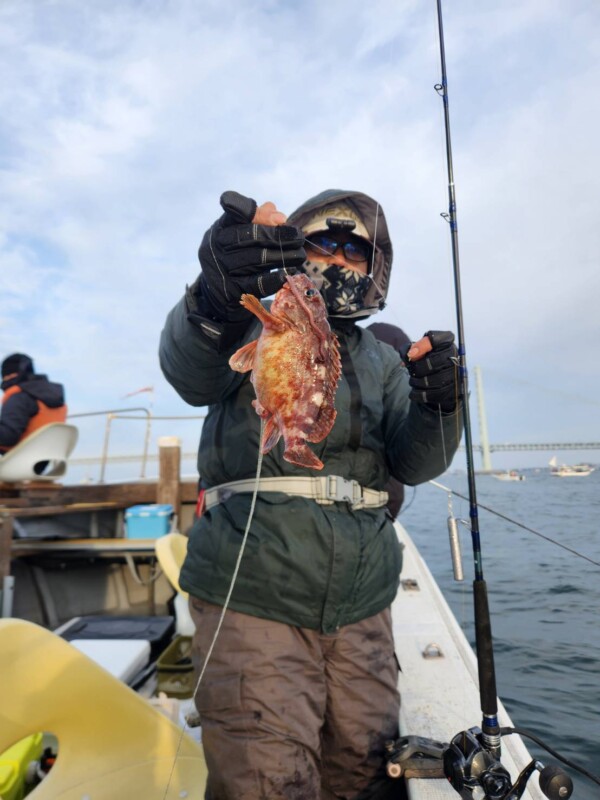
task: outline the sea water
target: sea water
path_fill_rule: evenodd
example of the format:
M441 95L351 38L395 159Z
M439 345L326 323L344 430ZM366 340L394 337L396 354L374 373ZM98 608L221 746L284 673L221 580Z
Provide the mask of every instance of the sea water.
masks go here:
M516 727L526 728L560 753L595 774L600 774L600 567L575 555L580 552L600 565L600 468L588 477L555 478L546 470L524 470L525 481L505 482L488 475L477 475L476 482L484 575L488 588L495 656L497 690ZM407 491L404 507L398 518L416 543L470 642L474 644L472 585L474 573L470 526L459 524L465 580L461 583L454 582L447 529L448 494L429 483ZM575 784L574 800L599 800L600 787L565 766ZM465 473L446 473L438 482L462 494L469 495ZM576 551L571 553L481 508L482 504ZM453 496L451 508L456 519L469 520L469 503ZM546 764L559 762L531 741L525 740L532 755Z

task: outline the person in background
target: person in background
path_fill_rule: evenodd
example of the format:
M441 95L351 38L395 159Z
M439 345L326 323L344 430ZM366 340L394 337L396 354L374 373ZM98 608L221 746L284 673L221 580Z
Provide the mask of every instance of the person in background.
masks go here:
M415 485L441 474L456 451L462 430L452 333L434 330L410 348L408 370L396 352L358 324L385 305L392 262L392 246L383 211L377 202L361 192L329 190L307 201L287 219L271 202L262 205L233 191L221 195L222 216L207 230L199 249L201 273L168 315L161 337L159 356L164 375L186 403L208 407L197 459L206 508L192 527L179 585L188 593L194 622L193 659L203 676L195 694L208 770L206 800L377 799L399 788L385 776L385 742L398 736L399 709L398 666L394 647L391 608L399 583L403 552L388 513L385 488L390 474L402 483ZM318 472L286 462L281 441L263 458L258 494L243 558L237 563L251 507L259 451L260 421L252 405L255 394L248 375L233 371L227 362L237 349L258 337L262 324L239 304L242 292L264 298L276 293L297 269L309 274L324 298L330 322L340 344L342 374L335 400L337 417L328 437L311 448L325 466ZM237 576L223 616L234 572Z
M373 323L367 327L372 331L378 340L392 346L400 356L403 364L405 365L406 355L411 345L411 341L407 334L399 327L386 323ZM390 476L385 488L389 496L387 507L392 519L395 519L398 515L404 502L405 492L404 486L401 482Z
M0 417L0 455L4 454L36 430L48 424L65 421L67 415L64 388L61 384L50 382L46 375L36 374L31 356L20 353L15 353L5 358L1 366L3 396Z

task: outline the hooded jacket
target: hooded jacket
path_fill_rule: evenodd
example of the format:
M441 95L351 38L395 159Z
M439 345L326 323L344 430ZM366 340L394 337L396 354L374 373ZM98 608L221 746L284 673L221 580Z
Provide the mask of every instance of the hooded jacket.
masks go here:
M399 327L386 323L373 323L367 327L375 336L379 341L387 343L395 349L399 354L403 362L405 362L405 355L410 348L411 341L407 334ZM391 476L390 477L386 486L389 497L387 508L392 518L397 517L404 502L405 494L404 485Z
M384 308L389 286L393 254L393 250L385 216L382 207L369 196L359 192L344 190L327 190L305 202L288 217L287 224L302 228L319 209L340 204L349 206L358 216L365 226L374 249L373 281L365 296L365 306L368 310L363 313L359 312L351 315L355 318L363 318Z
M230 608L255 616L329 632L380 612L392 602L398 587L402 558L397 536L385 508L354 510L344 502L321 506L313 500L277 492L259 493L245 550L230 601ZM410 401L408 375L396 351L350 320L333 320L332 326L339 339L342 358L342 375L336 396L337 419L328 437L312 448L325 465L319 475L338 475L372 489L383 490L390 474L406 484L417 484L436 477L448 467L461 435L460 413L440 417L428 408ZM255 394L248 375L231 371L227 360L238 347L258 337L261 327L257 320L229 352L218 353L188 319L189 310L184 297L169 314L161 336L159 355L163 373L182 398L192 406L208 406L198 453L198 469L203 489L256 476L261 422L251 404ZM180 586L192 595L222 606L228 593L250 511L252 494L235 494L197 518L190 532L187 556L180 575ZM261 476L312 476L312 471L285 462L282 441L263 459ZM392 253L386 230L379 240L380 251ZM374 220L376 209L372 200L368 211Z
M2 382L1 387L4 392L0 417L0 453L4 453L42 426L55 422L64 422L67 415L63 385L49 381L46 375L20 374L14 377L9 377Z

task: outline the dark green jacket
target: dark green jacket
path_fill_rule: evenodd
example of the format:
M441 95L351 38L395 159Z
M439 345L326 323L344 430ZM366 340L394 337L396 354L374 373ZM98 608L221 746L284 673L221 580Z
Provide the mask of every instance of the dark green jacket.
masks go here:
M344 502L325 507L312 500L267 492L258 497L247 544L229 607L248 614L329 632L377 613L391 603L397 590L402 557L395 531L384 509L352 511ZM335 400L337 419L327 439L311 447L325 465L321 473L357 480L363 487L383 490L390 474L409 486L437 477L450 465L462 431L459 413L442 418L443 442L438 414L409 400L408 374L396 352L365 329L347 321L334 328L340 338L343 372ZM255 476L258 456L260 421L251 404L255 394L248 375L232 371L227 364L230 353L217 353L190 322L185 297L170 313L161 337L160 358L165 377L191 406L209 406L202 433L197 464L204 488ZM183 589L198 597L222 606L228 592L250 510L251 494L236 494L203 515L192 527L187 557L179 580ZM263 460L261 476L310 475L311 471L283 461L281 441ZM243 343L259 336L260 323L252 326Z

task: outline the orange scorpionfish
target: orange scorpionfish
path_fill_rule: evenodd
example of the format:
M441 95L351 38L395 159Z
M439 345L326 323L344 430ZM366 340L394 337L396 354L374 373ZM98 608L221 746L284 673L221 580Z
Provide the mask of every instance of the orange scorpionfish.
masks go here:
M337 337L330 329L324 300L309 277L301 273L286 277L287 282L275 295L269 312L254 295L244 294L240 301L243 306L257 316L264 326L259 338L240 348L229 360L230 367L237 372L252 372L251 379L257 398L252 404L265 424L260 450L266 455L283 436L285 446L284 459L293 464L317 470L323 469L323 463L309 448L305 442L318 443L328 435L336 418L334 399L341 372L341 362Z

